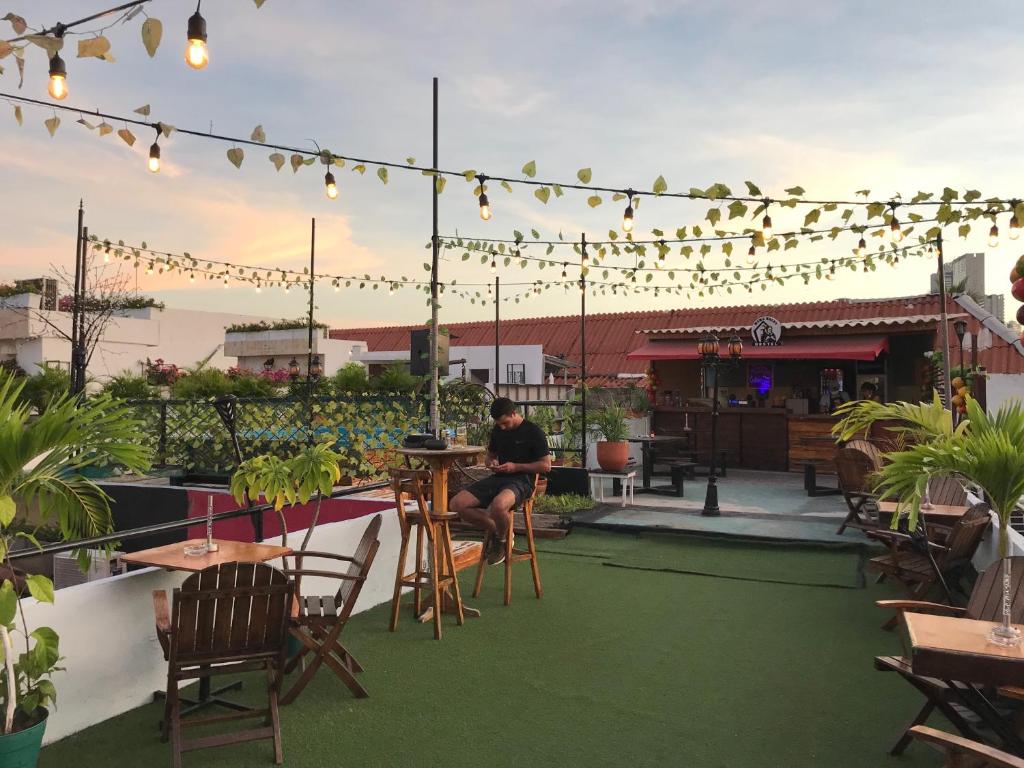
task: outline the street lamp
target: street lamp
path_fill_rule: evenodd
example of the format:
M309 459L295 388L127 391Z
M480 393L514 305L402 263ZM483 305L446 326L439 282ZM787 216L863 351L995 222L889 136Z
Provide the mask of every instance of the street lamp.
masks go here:
M274 368L275 361L273 357L272 357L265 360L263 364L264 371L268 373L272 372Z
M292 381L296 381L299 377L300 373L299 365L297 360L294 356L289 363L289 376Z
M320 356L315 354L311 357L308 375L310 380L314 383L319 380L322 375L323 371L320 360Z
M714 371L714 379L712 405L711 447L706 495L702 514L706 516L718 516L720 512L718 502L716 469L717 447L717 424L719 413L719 373L721 369L735 366L742 355L742 342L736 334L730 338L727 348L728 358L722 358L720 352L720 342L716 335L710 334L698 340L698 350L705 373L705 381L708 370Z
M960 376L964 378L964 355L963 344L967 328L967 322L961 319L954 322L954 329L959 345L959 350Z

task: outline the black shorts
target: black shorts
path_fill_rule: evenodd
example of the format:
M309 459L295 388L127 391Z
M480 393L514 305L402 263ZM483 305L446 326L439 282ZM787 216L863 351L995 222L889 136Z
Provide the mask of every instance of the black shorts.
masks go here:
M518 474L509 475L495 474L468 485L464 489L478 499L481 507L487 507L502 490L509 489L515 493L515 501L517 505L529 497L534 492L532 475Z

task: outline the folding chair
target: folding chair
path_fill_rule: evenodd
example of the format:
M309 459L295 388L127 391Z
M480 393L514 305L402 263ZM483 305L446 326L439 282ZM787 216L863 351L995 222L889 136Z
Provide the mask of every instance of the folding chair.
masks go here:
M272 739L276 764L283 762L278 705L278 697L285 660L288 617L294 588L283 572L263 563L227 563L205 569L191 575L174 591L172 608L168 612L166 591L153 592L158 637L168 662L167 690L163 728L163 740L170 738L173 768L181 768L181 752L251 740ZM178 688L180 681L261 669L267 671L268 705L266 709L242 708L229 715L183 718ZM238 720L248 718L264 718L264 727L185 740L181 737L183 727Z
M880 671L894 671L923 694L926 700L916 717L912 720L890 751L892 755L900 755L912 741L912 730L926 722L934 710L938 709L966 738L978 740L978 736L973 727L963 715L961 693L956 682L920 676L913 673L905 650L905 656L880 656L875 658L875 668ZM931 613L985 621L1000 621L1002 614L1002 560L996 560L977 579L966 607L962 608L935 603L913 600L882 600L875 603L882 609L895 609L900 617L906 612ZM1016 623L1024 622L1024 557L1012 557L1011 562L1011 622Z
M291 672L302 660L307 662L299 677L280 701L284 705L291 703L308 684L321 666L325 664L345 683L357 698L365 698L369 694L354 676L364 669L338 640L351 614L379 547L379 535L382 519L381 514L376 514L367 526L353 556L343 556L331 553L306 551L287 556L295 559L295 568L287 569L283 572L294 579L298 595L296 608L291 619L291 634L301 642L303 647L299 654L289 662L286 671ZM301 579L305 576L321 577L341 580L340 588L333 596L301 596ZM332 560L350 563L345 572L328 571L303 568L303 561L310 558Z

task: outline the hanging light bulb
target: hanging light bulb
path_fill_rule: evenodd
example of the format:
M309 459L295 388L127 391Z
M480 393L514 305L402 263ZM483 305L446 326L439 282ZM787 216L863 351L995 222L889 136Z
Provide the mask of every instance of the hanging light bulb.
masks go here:
M562 279L567 278L567 263L563 263L563 268L561 277L564 278Z
M148 163L148 170L153 173L158 173L161 168L161 150L158 142L154 142L150 147Z
M496 262L493 256L490 265L490 270L491 274L495 274L496 272Z
M332 172L328 171L325 176L325 189L327 197L333 200L337 198L339 194L335 178Z
M110 257L109 253L108 252L104 252L104 254L103 259L104 263L109 263Z
M634 218L634 210L632 204L633 193L631 190L627 192L628 198L628 202L623 215L622 227L623 231L628 233L633 230Z
M1011 218L1009 224L1009 231L1008 235L1010 240L1017 240L1020 236L1020 222L1015 212Z
M394 294L395 288L394 284L389 284L388 291L388 295L390 296Z
M340 292L340 286L338 283L334 283L334 292L336 293Z
M479 210L481 219L488 222L492 217L492 212L490 208L489 201L485 191L485 182L487 177L483 175L478 175L477 178L480 190L479 201Z
M205 68L208 64L207 33L206 21L199 12L201 1L197 5L197 11L188 19L187 34L188 43L185 54L185 60L189 67L198 70Z
M771 218L768 212L768 207L771 201L767 198L764 200L765 214L762 221L762 235L765 242L771 240L773 236L773 226Z
M150 262L147 267L146 272L147 275L152 275L153 273L153 266L152 262Z
M857 257L862 257L865 255L867 246L865 238L861 236L858 242L857 247L855 251Z
M891 241L894 243L899 243L903 238L903 233L896 215L896 205L891 205L892 211L890 226L890 231Z
M64 100L68 94L66 80L67 75L65 63L58 53L54 53L53 57L50 60L48 89L49 94L54 100Z
M257 293L261 293L261 285L257 282L255 286L255 292Z
M989 247L994 248L998 247L999 243L999 230L997 225L994 221L989 233L989 237L988 242Z
M193 284L194 284L195 280L195 276L193 272L190 272L189 277L189 282Z
M229 278L225 277L223 282L223 286L225 290L229 288L229 284L228 279Z

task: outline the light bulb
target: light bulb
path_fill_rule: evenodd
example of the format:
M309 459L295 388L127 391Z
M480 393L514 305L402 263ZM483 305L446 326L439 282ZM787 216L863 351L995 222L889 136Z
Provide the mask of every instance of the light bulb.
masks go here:
M194 273L192 273L190 272L189 278L189 282L194 284L195 280L195 278Z
M773 235L773 229L771 217L766 214L762 221L762 232L763 238L766 242L772 239Z
M634 220L634 211L630 200L624 212L622 224L622 230L628 233L632 231Z
M151 263L147 268L146 270L146 274L148 275L152 275L153 273L153 267Z
M1020 226L1019 219L1015 213L1011 218L1009 224L1009 239L1016 240L1020 237Z
M227 278L225 278L223 284L225 290L229 288L229 283Z
M867 244L865 240L862 236L858 242L856 250L856 255L859 257L863 257L866 251Z
M325 188L327 197L333 200L337 198L339 193L333 173L328 171L325 176Z
M999 230L997 225L993 224L989 232L989 236L988 243L989 247L994 248L998 247L999 243Z
M189 18L188 23L187 35L188 43L185 54L186 63L192 68L198 70L205 68L208 64L207 36L206 21L200 14L197 7L197 12Z
M340 287L337 283L335 284L334 285L334 292L336 293L340 292Z
M481 192L479 198L480 218L485 221L492 219L492 214L486 193Z
M159 144L155 142L151 146L149 153L148 166L149 172L158 173L161 168L161 152Z
M751 245L748 251L747 256L747 263L752 264L756 256L756 247L753 245Z
M490 266L490 271L492 274L496 273L496 262L492 257L492 260Z
M255 292L257 293L261 293L261 286L257 283L255 287Z
M67 97L66 71L66 67L63 60L56 52L50 61L48 91L50 96L57 100L62 100Z
M894 243L899 243L903 238L903 233L894 211L891 221L890 228L891 241Z
M109 253L105 252L103 258L104 263L109 263L109 259L110 259Z

